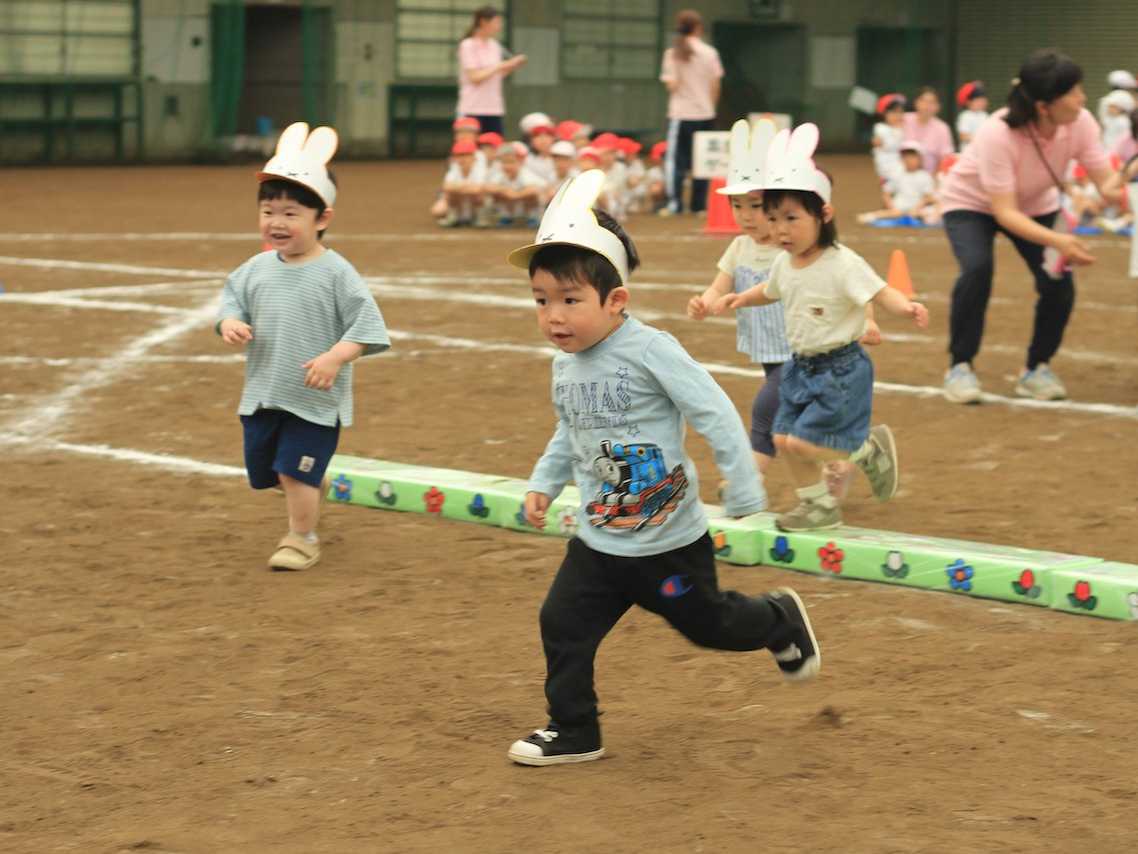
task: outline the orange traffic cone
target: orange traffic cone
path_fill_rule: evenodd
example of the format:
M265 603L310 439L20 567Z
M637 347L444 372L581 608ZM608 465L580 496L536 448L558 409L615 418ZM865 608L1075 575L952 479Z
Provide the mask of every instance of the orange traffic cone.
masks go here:
M707 218L702 233L708 235L740 234L741 230L735 221L731 209L729 197L716 191L727 184L724 178L716 178L711 180L708 192Z
M896 289L908 298L912 298L914 294L910 273L905 254L902 249L895 249L892 254L886 283L891 287Z

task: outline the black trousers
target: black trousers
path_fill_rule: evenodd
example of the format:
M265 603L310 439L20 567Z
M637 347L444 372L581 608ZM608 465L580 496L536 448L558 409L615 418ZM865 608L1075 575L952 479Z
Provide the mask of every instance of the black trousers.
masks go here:
M692 169L694 134L698 131L712 130L715 120L690 120L668 119L666 138L667 145L664 160L665 182L668 208L677 213L684 211L683 196L683 188L686 175ZM692 178L689 209L695 214L706 210L709 182L705 179Z
M994 268L994 241L997 231L1007 236L1027 265L1034 278L1037 295L1032 339L1027 354L1026 367L1033 370L1039 363L1048 362L1058 350L1074 305L1075 293L1073 278L1068 270L1060 279L1052 279L1043 269L1044 246L1024 240L1000 227L993 216L977 212L956 210L944 214L945 230L960 267L960 274L955 283L951 300L949 350L953 364L972 361L979 351L987 306L991 293ZM1051 229L1057 213L1057 212L1033 218L1041 225Z
M634 603L662 617L696 645L720 650L749 651L776 645L789 634L790 625L783 609L772 600L719 589L711 540L707 533L692 544L666 553L640 558L614 556L595 551L575 537L569 542L567 553L552 584L540 613L541 634L547 663L546 693L551 719L565 726L593 721L598 714L594 680L594 658L601 641Z

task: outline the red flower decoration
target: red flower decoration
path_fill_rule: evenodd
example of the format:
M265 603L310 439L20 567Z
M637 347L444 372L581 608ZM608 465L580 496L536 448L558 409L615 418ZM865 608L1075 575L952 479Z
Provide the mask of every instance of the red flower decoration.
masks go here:
M423 496L426 506L427 513L437 515L441 515L443 505L445 501L445 493L432 486Z
M1034 587L1035 583L1034 575L1033 571L1029 569L1025 569L1021 574L1019 581L1021 585L1025 590L1029 590Z
M1080 602L1085 602L1090 598L1091 592L1091 586L1089 582L1080 580L1075 584L1074 591L1075 598Z
M844 558L844 553L841 549L837 548L833 542L829 542L823 547L819 548L818 552L823 571L829 571L839 575L842 570L841 564Z

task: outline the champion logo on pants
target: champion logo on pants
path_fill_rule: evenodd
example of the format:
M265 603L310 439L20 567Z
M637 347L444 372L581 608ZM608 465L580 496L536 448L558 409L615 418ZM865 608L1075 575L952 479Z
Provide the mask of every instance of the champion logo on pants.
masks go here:
M694 586L687 581L687 576L682 575L674 575L664 580L660 586L660 595L666 598L675 598L683 595L690 591Z

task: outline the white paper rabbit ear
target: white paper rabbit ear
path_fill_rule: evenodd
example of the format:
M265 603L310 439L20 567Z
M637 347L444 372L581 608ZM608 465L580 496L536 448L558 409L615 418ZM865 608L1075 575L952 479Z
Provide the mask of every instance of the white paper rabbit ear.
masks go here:
M627 284L629 276L627 251L622 241L614 233L599 225L592 207L603 187L605 173L598 169L590 169L565 182L548 206L542 219L534 242L511 252L507 260L513 266L528 270L531 260L537 252L546 247L556 245L567 245L588 249L601 255L614 265L622 284Z
M771 119L763 117L753 127L745 120L739 120L732 126L730 138L730 156L727 181L725 186L716 191L725 195L740 195L764 189L765 180L765 167L768 150L776 132L776 125Z
M771 145L766 162L766 190L797 190L816 193L828 204L831 198L831 182L816 166L812 156L817 146L819 135L817 126L812 123L805 123L792 131L784 130L777 132Z
M336 188L329 174L326 165L336 151L339 138L331 127L318 127L309 134L309 125L304 122L294 122L283 131L277 145L276 153L256 176L259 181L279 179L287 180L305 187L318 195L328 208L335 206Z

